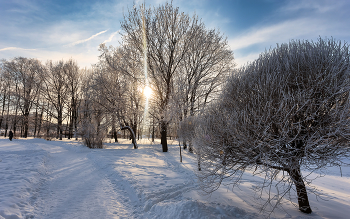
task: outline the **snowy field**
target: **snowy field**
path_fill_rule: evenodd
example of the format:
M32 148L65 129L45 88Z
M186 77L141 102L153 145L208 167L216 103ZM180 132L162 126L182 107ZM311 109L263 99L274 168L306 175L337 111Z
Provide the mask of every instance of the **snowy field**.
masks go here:
M34 218L163 218L175 219L180 218L266 218L259 211L260 203L254 199L253 187L263 180L259 177L245 174L242 184L233 190L227 186L223 186L209 197L199 190L196 175L196 160L193 155L183 151L183 163L179 163L179 147L176 141L170 141L169 153L163 153L160 144L151 144L149 140L138 141L139 149L134 150L130 141L122 140L120 144L112 143L107 143L107 149L89 149L83 146L77 141L48 141L41 139L16 139L12 141L0 137L0 219ZM342 178L339 169L335 168L328 170L328 175L314 180L313 184L319 191L325 193L321 198L309 193L310 203L314 213L310 215L301 214L292 203L285 201L282 208L269 216L273 218L349 218L350 212L350 167L342 167Z

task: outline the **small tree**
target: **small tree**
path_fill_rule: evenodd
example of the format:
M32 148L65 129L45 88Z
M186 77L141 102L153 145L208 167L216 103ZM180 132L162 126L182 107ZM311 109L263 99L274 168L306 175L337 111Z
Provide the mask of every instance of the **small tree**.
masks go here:
M257 60L236 71L227 83L220 101L213 105L199 120L199 124L195 129L196 144L201 153L202 169L201 182L205 189L210 192L218 188L225 178L231 178L235 184L239 182L244 172L248 170L258 170L266 175L262 190L273 185L273 179L280 179L276 185L281 187L274 196L270 193L267 204L277 200L273 206L273 210L281 200L295 186L298 198L299 210L305 213L311 213L305 182L306 177L302 175L302 170L314 171L327 166L341 165L342 158L349 156L350 122L350 103L349 99L350 83L350 64L349 45L330 39L320 39L316 42L302 41L292 41L288 44L283 44L260 55ZM278 171L283 171L283 175L278 175Z
M98 101L99 96L94 96L91 84L92 84L92 74L89 72L87 72L82 83L82 91L83 95L82 106L82 113L83 117L81 123L81 130L83 141L86 146L90 148L103 148L103 141L106 136L107 125L103 122L106 114L104 110L100 107L99 100Z

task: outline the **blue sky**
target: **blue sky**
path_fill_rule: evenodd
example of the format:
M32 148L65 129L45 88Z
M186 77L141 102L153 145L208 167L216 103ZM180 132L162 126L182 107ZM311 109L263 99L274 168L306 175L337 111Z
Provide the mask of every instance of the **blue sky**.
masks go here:
M118 46L121 40L120 29L120 22L123 18L123 13L127 13L128 8L132 8L133 2L138 5L144 2L143 0L101 0L97 1L83 0L0 0L0 59L10 59L17 56L22 56L30 58L37 58L45 63L48 60L66 60L70 58L76 59L81 67L88 67L97 62L99 44L104 42L108 45ZM292 39L316 40L320 36L350 42L350 0L344 0L197 0L174 0L173 4L185 12L191 14L196 13L209 29L216 28L227 37L230 46L234 53L236 62L240 66L257 58L260 53L281 43L285 43ZM146 5L157 6L167 1L164 0L145 0Z

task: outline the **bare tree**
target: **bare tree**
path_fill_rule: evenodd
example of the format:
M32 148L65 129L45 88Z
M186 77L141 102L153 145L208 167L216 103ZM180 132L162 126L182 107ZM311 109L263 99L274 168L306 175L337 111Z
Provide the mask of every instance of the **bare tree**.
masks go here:
M181 65L179 69L180 73L176 79L177 89L177 95L180 99L179 103L181 104L180 108L182 109L181 120L185 120L188 116L188 115L193 116L198 113L200 109L203 109L210 100L215 99L215 96L220 89L222 84L233 69L234 65L233 60L233 53L229 48L226 40L218 31L212 30L206 30L203 23L199 23L194 26L188 34L191 37L188 37L191 42L189 46L189 50L185 55ZM191 141L189 141L189 151L193 152ZM186 149L186 138L184 138L184 149Z
M154 104L158 112L161 132L161 140L164 153L168 151L167 142L167 129L170 121L166 119L167 115L165 113L172 96L174 79L180 64L189 48L190 41L187 37L187 33L192 27L196 18L191 19L188 15L180 12L178 8L173 7L172 4L167 3L154 9L145 9L143 5L139 8L134 7L124 19L121 25L124 32L123 38L125 46L133 47L132 51L137 51L144 60L144 67L148 72L150 83L155 93Z
M1 130L4 119L4 115L6 108L6 100L8 104L10 100L10 89L12 82L10 75L6 72L5 71L1 65L0 68L0 95L1 111L0 124L0 128ZM2 60L4 61L0 64L2 65L5 60Z
M204 189L210 192L218 188L224 179L229 178L236 184L240 182L243 173L248 170L254 170L265 175L266 180L260 190L267 188L269 194L266 207L270 205L274 209L281 200L295 187L300 211L307 213L311 213L305 182L309 183L303 175L301 170L315 171L319 169L334 165L338 166L342 164L341 159L349 156L350 124L350 103L349 99L350 85L350 62L349 45L330 39L320 39L316 42L304 41L292 41L288 44L283 44L260 55L257 60L236 71L229 80L220 99L199 119L195 130L196 146L201 153L202 169L201 181ZM277 194L272 194L269 189L273 186L278 187ZM272 184L275 179L279 180L276 184Z
M23 137L28 137L29 120L28 122L30 112L37 96L39 89L39 85L41 80L39 76L42 74L43 70L41 63L35 59L29 59L21 57L18 57L8 62L4 61L4 67L12 76L17 82L18 87L16 89L16 93L19 98L19 104L23 117L23 132L24 130Z
M82 74L76 61L75 61L71 59L65 63L63 69L65 76L66 74L67 82L67 86L70 99L69 109L70 113L69 130L69 134L68 138L70 139L73 132L73 127L74 129L74 136L77 140L77 130L78 110L81 99L80 94L81 96L81 88Z
M67 96L69 95L69 92L67 84L67 76L64 72L64 62L60 61L56 63L51 62L53 61L48 61L46 65L46 69L45 74L42 74L43 80L43 88L44 90L43 95L47 100L54 108L56 112L48 112L51 116L57 120L57 131L56 138L62 139L62 123L64 119L64 110L65 106L68 102Z
M103 101L95 92L92 88L93 82L93 73L89 71L85 73L82 89L83 94L82 103L82 112L83 116L81 124L82 126L81 130L83 135L83 140L85 145L90 148L103 148L103 140L106 136L106 123L102 123L106 115L106 110L100 106L103 105L99 102Z
M111 127L112 135L115 141L118 142L117 135L117 129L123 121L125 119L124 115L129 101L127 97L129 95L128 84L127 76L123 72L123 68L120 67L122 59L121 50L118 48L114 49L113 47L107 48L104 44L100 44L100 49L101 53L99 62L94 68L94 82L92 88L97 96L99 96L101 101L99 103L102 108L108 113L111 119L110 121Z

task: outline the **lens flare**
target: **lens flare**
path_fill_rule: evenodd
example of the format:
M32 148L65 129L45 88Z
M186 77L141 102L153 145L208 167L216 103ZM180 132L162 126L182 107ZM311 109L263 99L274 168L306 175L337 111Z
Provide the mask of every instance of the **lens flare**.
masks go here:
M149 99L151 97L152 93L152 89L150 87L146 86L144 89L143 94L144 92L145 97Z
M152 94L152 90L149 86L148 75L147 69L148 71L147 54L147 41L146 30L146 26L145 13L144 15L145 9L145 5L143 5L142 8L142 33L143 53L143 65L144 71L145 83L144 94L146 98L145 102L144 113L142 124L142 127L145 127L146 122L148 119L148 107L149 99Z

